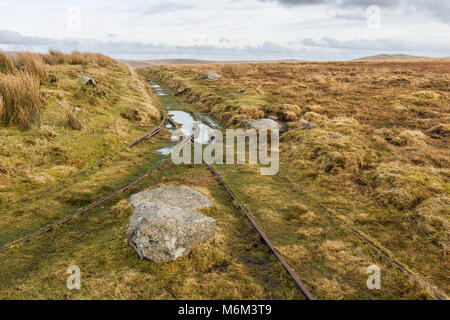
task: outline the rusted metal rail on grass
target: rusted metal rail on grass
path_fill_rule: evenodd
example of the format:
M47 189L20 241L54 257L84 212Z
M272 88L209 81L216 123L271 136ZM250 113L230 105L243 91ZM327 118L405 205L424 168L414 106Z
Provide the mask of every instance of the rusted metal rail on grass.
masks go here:
M34 238L51 231L57 227L61 226L69 222L78 216L82 215L94 209L105 202L113 198L119 194L134 186L150 175L156 170L164 166L168 161L169 163L170 158L166 158L165 160L155 167L137 179L107 196L83 209L68 217L54 224L34 233L23 238L15 241L4 247L0 249L0 253L4 252L19 244L27 242Z
M293 270L281 255L276 249L270 240L261 229L254 220L251 216L248 211L241 202L232 191L215 169L211 165L207 165L209 169L230 195L238 205L243 213L244 213L253 226L264 241L294 280L298 286L304 294L308 300L315 300L311 293L309 291Z
M286 270L296 283L305 296L309 300L316 300L313 296L303 283L299 278L295 272L289 265L287 262L277 250L269 239L255 221L252 217L248 211L226 183L220 175L211 165L207 164L208 168L233 199L238 205L241 210L245 215L266 244L270 249ZM196 112L191 109L192 114L193 114L197 121L199 121L199 118ZM194 141L192 137L190 141Z
M397 261L393 258L384 250L377 245L371 240L366 237L362 233L351 226L341 218L336 215L329 210L324 206L316 201L313 201L334 220L348 229L351 233L374 249L381 255L394 265L394 267L411 278L415 282L416 282L430 293L436 298L440 300L447 300L444 296L438 292L430 285L426 283ZM305 193L299 190L294 190L294 192L299 193L305 197ZM286 177L282 178L291 184L291 181Z
M430 285L421 280L405 267L395 260L387 253L383 249L379 247L370 240L364 236L358 231L352 227L342 219L328 210L326 212L341 224L351 231L354 235L366 243L387 259L390 262L399 270L409 276L412 280L416 282L421 286L432 293L437 299L442 300L446 300L446 298L439 293Z
M145 140L150 138L159 133L162 129L166 121L166 115L164 114L162 121L159 126L154 129L148 133L140 137L127 145L114 154L102 160L96 164L82 171L70 176L63 181L61 181L53 185L28 196L22 198L18 200L13 201L8 204L4 206L0 207L0 210L5 210L16 204L23 203L30 200L34 197L47 193L59 186L64 185L68 182L69 179L73 179L84 175L88 172L93 170L96 168L103 166L106 162L111 160L119 154L127 149L131 148Z

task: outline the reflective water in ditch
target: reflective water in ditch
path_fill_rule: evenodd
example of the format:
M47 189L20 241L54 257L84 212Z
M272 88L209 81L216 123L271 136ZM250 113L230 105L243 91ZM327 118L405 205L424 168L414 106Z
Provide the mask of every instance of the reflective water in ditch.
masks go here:
M148 79L156 95L157 95L168 112L168 114L174 122L178 124L182 134L188 136L193 135L195 130L197 130L196 135L195 142L202 144L209 144L211 141L212 132L213 128L221 129L222 128L218 122L206 115L201 113L196 113L200 121L196 129L194 128L195 118L193 114L187 110L185 106L181 103L173 96L169 94L159 85L152 80ZM176 132L174 126L169 123L165 126L172 134L171 143L170 145L155 151L163 155L170 155L177 143L181 141L180 132Z

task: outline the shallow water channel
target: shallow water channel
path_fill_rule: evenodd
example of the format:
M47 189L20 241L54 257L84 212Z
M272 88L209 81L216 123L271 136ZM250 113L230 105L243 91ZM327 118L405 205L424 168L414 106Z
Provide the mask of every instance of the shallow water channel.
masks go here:
M211 143L211 131L214 129L222 129L221 125L216 121L207 115L200 113L196 113L200 121L195 129L195 122L196 120L194 116L183 103L179 102L175 97L165 91L162 87L152 80L149 80L154 92L159 98L163 106L167 111L168 114L174 122L178 124L182 134L188 136L195 135L195 142L205 145ZM172 140L169 145L155 151L163 155L170 155L176 145L180 141L179 137L179 133L175 132L174 126L170 122L165 126L172 134Z

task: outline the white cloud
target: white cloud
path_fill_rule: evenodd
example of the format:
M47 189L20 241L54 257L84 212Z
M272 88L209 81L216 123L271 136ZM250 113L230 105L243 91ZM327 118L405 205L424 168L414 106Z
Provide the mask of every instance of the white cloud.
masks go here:
M0 1L0 29L18 32L22 43L10 43L2 42L15 35L3 33L0 45L5 48L27 48L43 50L49 46L66 50L85 50L100 51L114 55L160 57L165 55L185 57L190 56L202 58L239 59L293 58L304 59L344 59L358 56L364 53L377 53L381 50L392 51L403 50L407 53L436 56L449 56L447 41L450 37L450 25L445 23L445 19L450 13L448 0L361 0L341 0L337 2L329 0L236 0L192 1L172 0L164 2L157 0L89 0L74 0L69 3L81 8L81 31L67 30L67 6L65 2L20 0L8 2ZM366 25L365 7L369 4L378 4L382 9L381 29L369 30ZM309 44L295 39L312 40Z

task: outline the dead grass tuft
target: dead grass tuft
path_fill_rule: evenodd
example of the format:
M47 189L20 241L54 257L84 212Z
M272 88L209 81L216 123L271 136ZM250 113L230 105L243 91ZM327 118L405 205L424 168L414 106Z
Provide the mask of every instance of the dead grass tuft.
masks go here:
M12 125L16 125L22 129L29 129L34 124L40 122L41 110L42 112L39 90L40 86L39 81L34 75L27 73L20 73L12 75L7 75L0 80L0 96L2 96L1 123L5 126Z
M0 50L0 73L8 74L12 74L16 72L16 69L12 60L6 54L6 53Z
M70 110L66 110L66 126L74 130L81 130L84 128L84 124L82 119L81 119L71 111Z
M409 165L398 162L390 162L386 163L381 163L374 171L370 171L365 174L365 179L374 189L375 198L384 205L391 205L400 210L412 209L424 201L436 194L443 194L448 190L449 185L439 174L439 173L424 167Z
M266 113L278 116L280 120L285 121L293 121L298 119L302 111L302 110L298 105L288 104L285 104L281 105L275 105L266 107L265 110Z
M81 53L77 51L72 52L71 54L67 54L60 51L54 50L49 50L49 54L43 54L42 57L47 64L51 65L64 64L79 65L96 64L102 67L106 67L114 65L117 63L114 59L99 53Z
M40 55L26 52L17 53L14 59L14 63L19 70L23 72L28 72L38 77L41 81L46 82L48 81L48 77L45 63L43 59Z
M406 130L404 131L403 131L396 137L392 140L395 145L402 146L423 147L427 147L426 140L427 136L420 131L414 130Z

